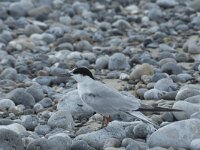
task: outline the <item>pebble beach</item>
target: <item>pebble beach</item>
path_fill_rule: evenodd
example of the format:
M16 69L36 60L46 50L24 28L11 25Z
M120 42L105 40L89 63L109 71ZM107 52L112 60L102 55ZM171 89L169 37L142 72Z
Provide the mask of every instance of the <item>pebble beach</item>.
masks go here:
M0 0L0 150L7 150L200 150L200 39L200 0L69 0ZM82 102L77 91L76 83L67 73L74 68L82 66L89 68L98 80L120 91L124 95L141 99L142 103L149 105L184 110L180 112L144 112L153 122L159 125L159 129L152 130L152 126L137 119L127 114L116 114L111 116L112 120L107 127L101 128L103 116Z

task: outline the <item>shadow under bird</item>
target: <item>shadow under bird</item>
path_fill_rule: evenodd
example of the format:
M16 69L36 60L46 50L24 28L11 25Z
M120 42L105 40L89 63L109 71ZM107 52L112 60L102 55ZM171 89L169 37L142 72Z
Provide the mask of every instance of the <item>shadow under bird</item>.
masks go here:
M141 111L151 111L156 112L156 111L160 112L167 111L183 111L181 110L173 109L161 107L155 107L143 104L140 99L129 97L120 93L120 92L113 88L106 85L99 81L95 80L94 76L93 75L88 68L84 67L80 67L72 70L70 73L73 79L77 80L77 85L78 93L80 97L83 102L84 103L89 106L96 112L103 115L104 116L109 116L113 114L121 113L125 113L133 116L147 123L151 123L154 127L159 128L156 124L152 122L152 120L140 112ZM109 120L110 122L110 117L104 117L104 121L108 123Z

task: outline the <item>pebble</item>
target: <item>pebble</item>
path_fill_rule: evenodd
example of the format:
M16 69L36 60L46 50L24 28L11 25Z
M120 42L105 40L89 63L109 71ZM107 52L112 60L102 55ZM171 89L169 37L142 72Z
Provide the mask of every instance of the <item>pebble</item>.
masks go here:
M196 138L199 138L199 125L200 121L197 119L187 119L189 120L178 121L165 126L161 128L156 131L149 137L148 146L151 148L156 146L165 147L167 148L172 147L175 149L182 148L189 149L190 147L191 142ZM192 125L192 129L191 127ZM161 137L163 138L160 138ZM188 138L185 138L186 137Z
M48 123L48 125L52 127L50 128L61 128L65 129L72 130L74 126L74 122L72 117L69 111L60 110L56 112L49 118Z
M161 68L161 71L170 75L173 74L178 74L182 73L182 71L181 67L176 64L176 63L169 62L164 64L163 64Z
M194 115L194 113L199 111L200 107L200 105L196 104L194 104L184 101L179 101L175 103L174 102L173 108L175 109L179 109L185 111L183 112L173 112L173 114L177 120L181 120L188 119L190 118L193 113Z
M44 135L44 136L50 132L51 131L51 127L48 125L39 125L35 127L34 132L35 132L39 135Z
M0 129L5 129L10 130L20 135L23 135L26 131L25 127L23 125L16 123L12 123L14 124L6 125L2 125L1 124Z
M51 99L47 97L43 98L39 103L44 107L42 108L47 108L52 106L53 104L51 103L53 103Z
M76 140L78 141L73 141L73 142L71 146L71 150L96 150L96 149L90 146L86 141L82 140Z
M129 68L130 66L127 59L125 55L121 53L117 53L113 54L109 59L108 64L108 69L113 70L121 70Z
M153 73L153 67L151 65L147 64L143 64L141 65L137 65L133 71L131 72L130 77L131 80L140 79L141 79L141 76L144 75L152 75Z
M13 150L11 149L20 150L24 150L24 148L22 140L18 134L14 131L7 129L2 129L1 127L0 132L0 148L3 149L8 149Z
M169 92L176 91L178 87L177 84L172 81L172 79L168 78L165 78L161 79L157 82L155 83L154 88L159 90L162 91Z
M192 140L192 141L190 145L190 149L192 150L196 150L200 149L200 138L199 138Z
M95 63L96 67L94 68L99 69L106 69L108 67L108 63L109 59L107 56L102 56L98 58L97 59Z
M151 89L147 91L144 93L144 99L149 100L160 100L161 98L161 97L166 93L157 89Z
M39 124L39 120L36 115L24 115L26 116L22 116L21 119L22 125L28 130L29 130L33 131L38 124Z
M15 103L13 101L9 99L1 99L0 102L0 110L3 111L7 111L14 107L15 107Z
M39 102L40 101L44 98L44 94L43 91L42 91L40 86L32 86L28 88L27 87L26 92L27 92L32 95L35 100L35 102Z
M178 100L183 100L190 97L198 95L200 95L200 91L197 89L193 87L187 86L183 87L178 91L178 92L175 99Z
M169 8L173 7L178 4L175 0L157 0L156 3L161 7L165 8Z
M18 88L13 90L7 94L7 98L12 100L16 105L21 104L23 104L25 106L31 106L31 107L35 104L35 100L33 96L27 92L26 93L25 89L22 88Z

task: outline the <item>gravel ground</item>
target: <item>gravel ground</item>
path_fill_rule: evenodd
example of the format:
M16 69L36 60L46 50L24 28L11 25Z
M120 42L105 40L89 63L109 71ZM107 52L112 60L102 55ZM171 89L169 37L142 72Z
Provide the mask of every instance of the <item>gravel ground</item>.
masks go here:
M200 67L200 0L89 0L24 0L18 1L9 0L0 2L0 149L5 150L120 150L173 150L178 149L185 150L189 149L194 150L200 149L200 79L199 75ZM152 130L151 126L132 117L116 114L112 116L113 121L105 128L101 129L102 115L97 113L89 107L83 104L77 92L75 81L66 75L71 68L85 66L91 69L96 78L117 89L124 94L140 98L145 104L185 110L181 112L144 113L161 127L157 130Z

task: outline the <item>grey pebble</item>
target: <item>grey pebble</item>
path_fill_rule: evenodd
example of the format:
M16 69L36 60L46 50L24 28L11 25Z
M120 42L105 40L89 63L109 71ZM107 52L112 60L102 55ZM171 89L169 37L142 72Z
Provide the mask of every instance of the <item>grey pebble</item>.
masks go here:
M116 53L112 55L109 60L108 65L108 69L113 70L121 70L129 68L130 66L127 59L125 55L121 53Z
M199 132L200 132L198 127L200 122L198 119L187 119L189 120L185 120L172 123L163 127L156 131L149 137L148 146L151 148L156 146L165 147L172 147L176 149L182 147L187 149L190 148L190 144L194 138L199 138ZM191 125L195 128L195 132L191 129ZM172 136L168 136L172 134L174 135ZM183 138L186 136L188 138ZM161 137L163 138L160 138Z
M47 134L51 131L51 127L48 125L39 125L35 127L34 132L35 132L39 135L46 135Z
M38 102L44 98L44 94L43 91L42 91L40 86L32 86L28 88L27 87L26 92L30 93L34 98L36 103L37 102Z
M3 111L7 111L14 107L15 107L15 103L13 101L9 99L1 99L0 102L0 110Z
M35 100L33 96L25 91L26 90L22 88L19 88L15 89L8 93L6 97L9 99L11 99L16 105L21 104L23 104L25 106L31 106L31 107L35 104Z
M173 74L178 74L182 73L182 71L181 67L174 63L170 62L163 64L161 68L161 71L170 75Z
M155 83L155 84L154 88L162 91L169 92L176 91L178 87L178 85L171 80L173 79L168 78L164 78L162 79L161 79Z
M147 91L144 93L144 99L149 100L159 100L164 94L164 92L157 89L151 89Z
M71 146L71 150L96 150L96 149L90 146L86 141L82 140L74 140Z
M39 124L39 120L37 116L35 115L25 115L21 117L22 125L28 130L29 130L33 131L38 124Z
M52 127L53 128L61 128L65 129L72 130L74 126L74 122L70 112L66 110L67 111L61 110L60 110L56 112L49 118L48 123L48 125Z
M41 6L31 9L28 11L28 15L31 17L33 17L37 20L42 21L46 20L48 17L48 15L51 11L51 7L46 5L42 5L44 6Z
M7 129L0 129L0 149L3 149L8 150L6 149L13 150L24 150L24 146L23 145L22 140L18 134L14 131Z
M190 149L192 150L196 150L200 149L200 138L199 138L192 140L192 141L190 145Z
M137 138L145 139L148 134L150 134L151 131L150 130L148 126L144 123L139 123L141 124L136 125L133 130L134 136Z
M109 138L109 140L108 138L104 144L104 148L103 146L104 149L110 147L120 147L121 143L120 140L119 140L115 138Z
M47 97L46 97L42 99L39 103L45 108L51 107L53 104L51 99Z

